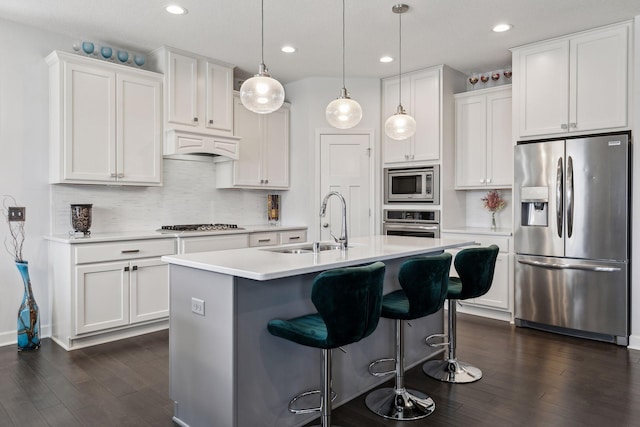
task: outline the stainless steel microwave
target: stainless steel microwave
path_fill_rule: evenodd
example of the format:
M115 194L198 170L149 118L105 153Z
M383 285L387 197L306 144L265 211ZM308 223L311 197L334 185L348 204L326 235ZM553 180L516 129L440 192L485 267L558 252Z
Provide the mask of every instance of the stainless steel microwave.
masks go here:
M434 165L415 168L388 168L384 169L384 203L413 203L417 202L422 203L439 204L439 186L440 182L439 171L439 165Z

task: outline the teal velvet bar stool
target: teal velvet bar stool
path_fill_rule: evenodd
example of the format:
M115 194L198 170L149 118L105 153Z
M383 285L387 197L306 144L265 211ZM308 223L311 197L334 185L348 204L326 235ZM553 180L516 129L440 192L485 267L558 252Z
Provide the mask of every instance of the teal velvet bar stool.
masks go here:
M321 427L330 427L332 394L331 385L331 350L346 345L359 341L368 336L376 329L380 317L385 266L381 261L369 265L334 269L320 273L313 281L311 299L318 312L287 320L274 319L268 322L268 330L271 334L302 345L322 349L323 366L322 373L323 380L322 389L303 393L293 398L289 404L289 411L293 413L304 413L321 412ZM295 403L300 397L321 393L320 408L293 409Z
M499 248L495 245L486 247L463 249L455 256L454 265L459 277L450 277L447 295L448 301L448 335L436 334L427 337L427 343L433 347L442 346L448 346L448 356L446 360L433 360L426 362L423 366L424 373L433 378L444 382L455 383L467 383L478 381L482 376L482 371L474 366L456 360L456 301L479 297L487 293L491 287ZM448 338L444 343L431 343L432 338Z
M423 392L404 388L404 321L420 318L435 313L443 307L448 287L448 279L452 256L447 253L437 255L413 258L406 261L401 265L398 275L398 279L402 289L390 293L383 297L381 317L395 319L396 341L396 352L395 359L382 359L372 362L369 367L371 375L380 376L395 373L395 386L391 388L383 388L375 390L368 394L365 400L366 405L370 410L384 418L403 421L423 418L431 414L435 409L435 402ZM386 372L374 372L374 368L379 362L395 361L395 370Z

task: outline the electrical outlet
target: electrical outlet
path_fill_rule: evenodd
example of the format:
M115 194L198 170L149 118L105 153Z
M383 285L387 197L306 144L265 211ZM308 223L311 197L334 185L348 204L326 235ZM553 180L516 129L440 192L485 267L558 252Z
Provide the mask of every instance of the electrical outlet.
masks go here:
M204 316L205 314L205 302L204 300L193 297L192 298L191 305L191 309L193 313Z
M8 220L11 221L25 221L25 217L26 209L25 207L9 207L8 210Z

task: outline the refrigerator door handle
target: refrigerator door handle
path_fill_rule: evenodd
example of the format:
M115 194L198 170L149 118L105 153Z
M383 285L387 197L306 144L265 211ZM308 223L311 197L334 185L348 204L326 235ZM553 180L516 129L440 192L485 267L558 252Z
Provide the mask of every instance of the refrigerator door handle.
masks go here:
M568 155L567 164L567 238L571 238L573 229L574 207L574 191L573 168L573 164L572 157Z
M617 267L604 267L599 265L587 264L565 264L551 263L521 259L517 261L522 264L545 268L554 269L569 269L590 271L601 272L616 272L622 270Z
M563 226L563 199L564 201L563 186L564 181L563 174L563 159L561 156L558 160L556 176L556 213L557 229L558 237L562 238Z

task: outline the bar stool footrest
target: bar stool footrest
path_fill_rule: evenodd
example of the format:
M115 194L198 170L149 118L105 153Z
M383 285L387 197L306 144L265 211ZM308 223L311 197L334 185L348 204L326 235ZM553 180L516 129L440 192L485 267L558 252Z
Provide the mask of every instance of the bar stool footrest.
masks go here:
M392 370L381 372L374 372L374 367L380 363L391 362L395 363L395 358L381 358L370 363L369 368L368 366L369 373L373 376L379 377L386 376L391 374L395 374L395 366Z
M430 347L435 347L448 346L449 344L448 335L443 333L439 333L435 334L432 334L425 338L425 343ZM437 339L444 339L444 341L442 342L430 342L430 340L434 340Z
M321 390L311 390L299 394L290 400L288 407L289 412L296 414L306 414L313 413L321 411L321 406L309 408L302 408L298 409L294 408L295 403L300 399L307 397L312 395L321 394ZM331 400L332 402L336 399L337 395L332 389L331 394Z

